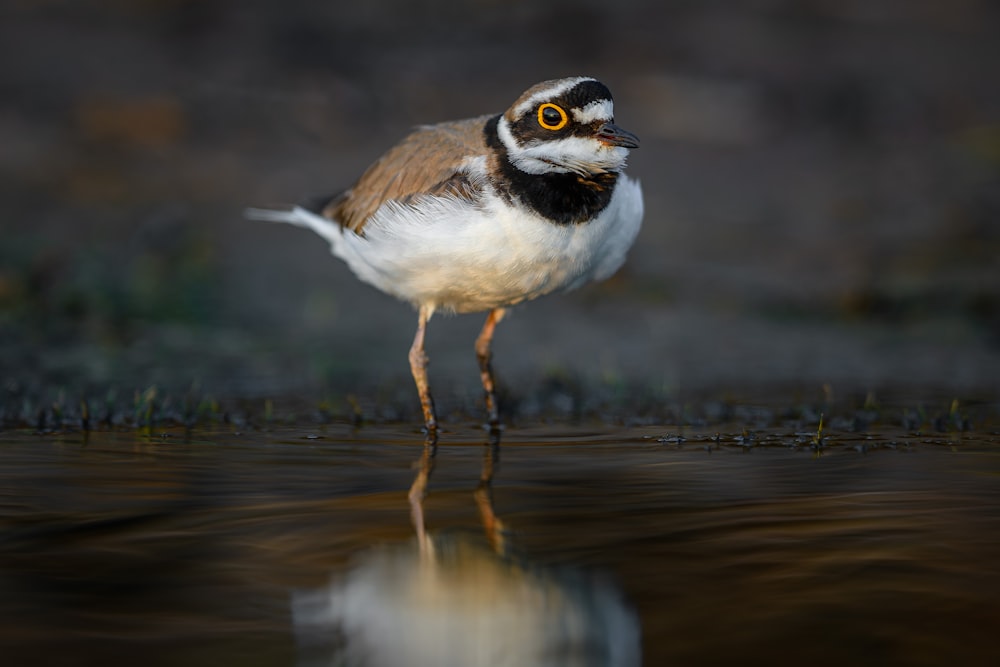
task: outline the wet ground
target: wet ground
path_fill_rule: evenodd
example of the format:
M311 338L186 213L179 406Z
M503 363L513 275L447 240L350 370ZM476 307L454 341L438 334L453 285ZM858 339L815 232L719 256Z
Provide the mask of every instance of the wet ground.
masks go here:
M861 430L786 419L760 429L749 419L684 427L546 426L507 428L496 460L478 428L453 425L441 442L423 506L431 547L421 551L412 526L408 491L422 468L420 434L394 427L307 422L237 430L224 426L54 433L9 430L0 434L0 460L4 473L0 553L3 654L18 665L397 664L429 665L510 664L738 664L988 665L1000 658L993 631L1000 619L1000 434L997 422L895 425L885 417ZM492 462L492 513L483 509L484 464Z

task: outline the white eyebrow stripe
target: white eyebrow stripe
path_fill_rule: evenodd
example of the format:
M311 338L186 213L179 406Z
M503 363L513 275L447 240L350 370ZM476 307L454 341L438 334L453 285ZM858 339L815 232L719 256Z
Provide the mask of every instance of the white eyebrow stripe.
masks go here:
M578 123L585 124L589 124L598 120L612 121L614 117L612 100L595 100L581 109L573 109L572 111L574 118Z
M532 95L523 101L512 110L513 116L518 117L533 107L542 100L554 98L571 89L578 84L584 81L590 81L595 80L590 77L574 77L565 79L560 85L542 90Z

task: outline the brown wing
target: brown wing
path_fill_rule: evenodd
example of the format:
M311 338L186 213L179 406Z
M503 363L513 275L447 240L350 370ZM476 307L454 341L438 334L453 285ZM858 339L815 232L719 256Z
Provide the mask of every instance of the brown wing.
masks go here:
M423 127L413 132L370 166L353 187L328 203L322 210L323 215L360 234L366 222L387 199L405 203L423 194L450 194L471 199L475 188L464 174L456 172L457 167L465 157L485 154L487 149L483 130L489 115L477 118Z

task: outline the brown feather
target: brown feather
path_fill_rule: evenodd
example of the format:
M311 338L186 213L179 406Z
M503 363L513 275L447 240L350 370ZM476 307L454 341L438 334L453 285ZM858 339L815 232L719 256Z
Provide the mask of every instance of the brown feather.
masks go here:
M424 194L443 195L447 194L468 199L474 198L475 188L466 175L456 170L465 158L487 154L487 148L484 135L484 127L490 115L476 118L442 123L417 129L373 163L352 188L330 201L321 214L338 222L344 227L362 235L365 223L385 201L390 200L407 203Z

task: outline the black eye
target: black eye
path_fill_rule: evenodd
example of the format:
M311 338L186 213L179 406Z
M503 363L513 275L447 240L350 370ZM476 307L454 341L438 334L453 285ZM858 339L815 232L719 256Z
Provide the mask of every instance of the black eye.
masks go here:
M551 103L543 103L538 109L538 122L543 128L553 131L561 129L568 123L568 117L565 111L560 107Z
M555 108L547 107L542 112L544 122L548 125L556 125L560 123L562 119L561 115Z

